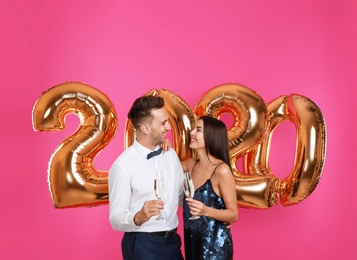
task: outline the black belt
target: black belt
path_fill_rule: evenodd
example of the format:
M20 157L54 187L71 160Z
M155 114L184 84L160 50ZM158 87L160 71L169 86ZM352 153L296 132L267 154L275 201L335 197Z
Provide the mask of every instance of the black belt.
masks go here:
M150 234L154 236L158 236L166 238L170 238L174 236L176 233L177 235L177 228L174 229L169 231L152 232L136 232L139 233Z

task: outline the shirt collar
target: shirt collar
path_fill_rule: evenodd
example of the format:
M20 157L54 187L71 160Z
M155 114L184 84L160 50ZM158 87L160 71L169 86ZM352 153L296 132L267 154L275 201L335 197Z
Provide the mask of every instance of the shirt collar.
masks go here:
M151 150L142 145L135 139L133 145L136 150L146 158L148 153L149 153L160 148L160 147L158 144L154 150Z

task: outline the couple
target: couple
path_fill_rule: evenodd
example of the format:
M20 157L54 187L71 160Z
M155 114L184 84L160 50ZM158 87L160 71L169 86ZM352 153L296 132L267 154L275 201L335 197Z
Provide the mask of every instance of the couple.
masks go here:
M233 241L229 230L224 223L230 223L238 220L238 214L235 181L231 168L229 159L227 129L223 122L212 117L205 116L200 118L191 133L190 148L197 151L198 158L191 158L185 161L181 162L173 149L160 153L161 149L160 145L166 140L166 132L171 130L168 120L168 114L164 107L164 101L161 97L146 96L136 99L128 114L129 119L136 130L136 141L116 159L109 171L109 204L110 222L114 230L125 232L122 241L122 254L124 259L183 259L181 251L181 240L177 232L178 220L177 213L178 205L183 203L184 215L184 238L186 259L233 259ZM194 199L184 197L184 172L191 172L194 185L196 189ZM154 180L158 171L164 175L164 190L162 200L156 199L154 189ZM189 220L192 214L201 218L194 220ZM164 219L156 220L160 214Z

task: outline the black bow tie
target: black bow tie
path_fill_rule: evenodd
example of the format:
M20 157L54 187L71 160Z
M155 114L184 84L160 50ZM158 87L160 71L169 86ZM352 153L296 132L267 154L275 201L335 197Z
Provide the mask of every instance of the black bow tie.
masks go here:
M162 150L162 148L159 148L158 150L151 152L147 155L147 159L149 159L160 154L161 154Z

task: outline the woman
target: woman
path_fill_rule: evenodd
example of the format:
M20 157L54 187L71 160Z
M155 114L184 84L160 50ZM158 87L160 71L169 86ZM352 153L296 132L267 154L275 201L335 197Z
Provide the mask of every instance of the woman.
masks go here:
M231 223L237 221L238 217L237 199L236 194L235 181L230 164L228 148L228 141L227 128L223 122L212 117L206 116L202 116L197 122L196 126L191 132L191 137L190 148L197 152L197 158L191 158L182 162L183 172L191 172L195 191L194 198L185 198L184 205L184 233L185 251L186 259L233 259L233 244L231 235L229 230L224 223ZM193 215L201 217L192 221L188 219Z

